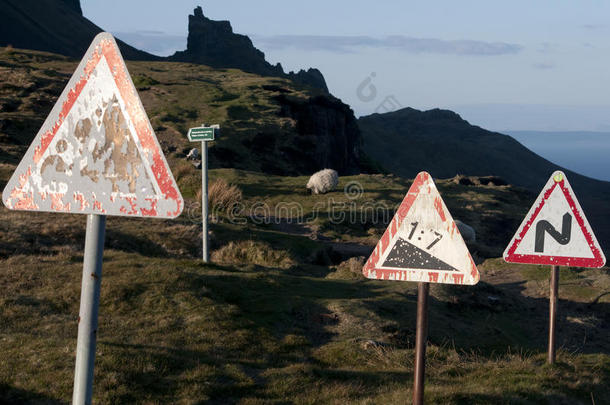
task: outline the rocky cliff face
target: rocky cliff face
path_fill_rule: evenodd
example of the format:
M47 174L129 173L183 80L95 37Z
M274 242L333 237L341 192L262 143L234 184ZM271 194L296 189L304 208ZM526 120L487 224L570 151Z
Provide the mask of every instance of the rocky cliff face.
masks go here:
M244 71L266 76L286 77L298 83L328 91L324 78L319 70L311 68L306 71L302 70L297 73L291 72L286 74L280 64L272 65L266 61L264 53L255 48L249 37L234 33L229 21L214 21L204 16L203 12L201 7L196 7L193 15L189 15L189 31L186 50L177 52L168 60L202 64L218 68L236 68Z
M284 95L279 95L277 100L281 107L279 116L292 119L295 123L294 155L295 169L300 173L309 173L324 168L332 168L338 171L340 175L356 174L361 171L360 162L361 138L356 119L350 107L331 95L322 95L304 99L293 99Z
M62 0L67 6L77 13L82 16L82 9L80 4L80 0Z
M103 30L81 15L82 11L79 0L0 0L0 46L11 45L15 48L29 49L56 53L80 59L86 51L94 37ZM136 49L117 39L117 43L125 59L132 60L157 60L161 58Z
M16 48L31 49L56 53L80 59L96 34L103 30L84 17L79 0L0 0L0 46L10 45ZM117 42L124 57L129 60L161 60L178 61L202 64L218 68L235 68L265 76L280 77L290 79L296 83L328 92L325 80L320 71L314 68L286 73L280 64L272 65L266 61L264 53L254 47L251 41L247 36L234 33L229 21L213 21L204 16L201 7L197 7L193 15L189 15L189 32L186 50L177 52L169 58L159 57L131 47L117 38Z
M329 94L322 74L316 69L285 74L280 64L273 66L266 62L263 53L255 48L247 36L234 34L229 21L211 21L204 16L200 7L190 18L187 50L174 55L172 62L183 60L212 67L175 63L138 51L119 42L125 59L154 59L158 60L157 70L145 69L143 74L132 73L142 99L162 141L178 150L191 146L181 134L205 120L221 124L223 130L210 155L210 167L232 167L268 173L290 175L307 175L324 168L336 169L342 176L375 169L363 166L360 133L352 110L338 99ZM80 59L96 33L102 30L81 16L79 0L0 0L0 23L0 46L10 42L16 48L28 48L49 51ZM37 119L46 115L52 104L40 107L37 97L47 90L47 76L39 82L35 80L25 93L29 97L0 94L0 113L21 111L36 112ZM0 136L10 136L6 143L28 144L27 134L33 135L41 123L29 116L22 121L0 119ZM51 103L66 83L52 80L53 86L45 96L45 102ZM12 77L0 77L0 83L12 81ZM68 79L72 71L66 71L64 79ZM27 58L38 59L26 51ZM18 129L27 123L28 130ZM223 69L228 67L238 68L230 71Z

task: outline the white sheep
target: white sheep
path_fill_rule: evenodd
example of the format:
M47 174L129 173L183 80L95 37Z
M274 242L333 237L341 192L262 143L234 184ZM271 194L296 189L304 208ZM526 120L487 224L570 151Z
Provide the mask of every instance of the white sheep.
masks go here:
M322 194L326 193L335 189L338 184L338 174L336 170L330 169L324 169L313 174L310 178L307 184L307 189L310 189L313 194Z
M197 148L194 148L190 150L186 157L186 159L191 160L195 160L199 159L199 152Z
M470 226L456 219L455 222L458 229L461 235L465 242L469 243L473 243L476 242L476 233L474 229Z

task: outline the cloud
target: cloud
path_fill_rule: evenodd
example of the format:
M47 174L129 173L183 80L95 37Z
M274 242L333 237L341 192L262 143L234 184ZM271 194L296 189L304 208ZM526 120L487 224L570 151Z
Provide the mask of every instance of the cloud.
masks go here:
M293 48L312 51L316 50L340 53L355 53L361 48L381 48L394 49L410 53L429 53L478 56L492 56L518 53L524 48L520 45L501 42L489 42L473 40L445 40L433 38L416 38L397 35L380 38L365 36L329 36L307 35L289 35L259 36L253 35L256 44L263 48L276 50L280 49Z
M585 24L580 27L591 31L596 31L605 29L607 26L607 24Z
M168 56L172 54L176 51L186 49L186 36L174 34L167 34L161 31L137 31L133 32L113 32L113 35L130 45L136 48L161 56Z
M554 63L540 62L541 63L536 63L532 65L533 67L537 69L546 70L555 68L555 64Z
M537 52L546 54L551 53L555 51L555 45L549 42L542 42L536 50L537 50Z

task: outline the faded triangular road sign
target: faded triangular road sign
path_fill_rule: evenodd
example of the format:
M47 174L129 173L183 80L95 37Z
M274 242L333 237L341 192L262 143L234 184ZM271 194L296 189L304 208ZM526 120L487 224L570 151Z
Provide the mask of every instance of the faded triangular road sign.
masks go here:
M2 193L4 204L11 209L23 210L168 218L176 217L181 213L184 203L114 39L109 33L101 33L96 37Z
M564 173L556 170L550 178L506 249L503 256L506 262L585 267L602 267L605 262L605 257L596 239L577 199Z
M363 273L366 277L374 279L395 280L453 284L476 284L479 280L479 273L465 244L430 175L425 172L419 173L385 232L363 268Z

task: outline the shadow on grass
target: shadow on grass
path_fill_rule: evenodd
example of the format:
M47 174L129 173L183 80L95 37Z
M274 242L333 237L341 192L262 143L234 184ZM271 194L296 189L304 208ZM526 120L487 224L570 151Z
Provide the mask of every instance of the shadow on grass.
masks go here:
M244 277L244 273L238 274L206 275L199 273L184 272L178 282L190 283L193 288L207 288L215 301L236 305L242 314L250 323L251 328L264 328L279 339L287 334L301 334L307 337L314 346L322 345L331 340L334 335L326 331L326 326L338 323L340 319L334 319L327 308L320 303L332 299L363 299L370 298L378 288L373 286L363 288L363 284L343 281L332 281L325 279L278 273L267 270L266 272L259 272L254 276Z
M106 230L105 245L105 249L113 249L128 252L135 252L146 256L159 258L161 257L166 258L171 256L164 247L159 244L154 242L148 238L141 236L137 236L132 233L129 233L115 229L110 228Z
M364 310L374 313L382 332L377 339L390 347L405 348L414 336L416 297L412 284L383 281L330 280L311 275L297 275L280 270L257 268L249 271L225 266L201 265L186 260L170 270L179 274L176 278L161 277L154 282L165 282L164 292L171 296L190 296L214 306L230 308L214 321L225 335L210 342L201 329L202 338L186 345L175 342L188 341L180 329L168 331L167 345L125 343L118 338L100 339L99 373L99 390L107 403L128 403L145 401L141 394L162 402L176 402L183 396L206 403L235 403L246 398L284 402L288 388L276 388L283 383L305 397L320 384L357 384L363 398L385 384L410 383L411 369L403 363L393 363L399 370L359 370L341 366L342 356L362 353L359 343L338 334L346 313L353 317ZM545 351L548 299L523 296L524 282L495 285L481 282L475 286L432 285L430 301L430 344L454 348L457 353L475 351L481 360L494 360L498 353L541 353ZM591 336L592 329L584 324L576 324L568 319L581 315L593 314L603 321L610 310L607 303L596 303L593 308L561 299L559 306L558 334L559 346L587 353L608 353L607 326L601 322L597 336ZM540 389L529 396L519 391L509 391L500 395L476 394L452 397L452 403L543 403L548 399ZM328 343L342 345L337 350L348 349L327 363L315 351ZM133 299L134 309L140 306L152 313L159 310L154 301L145 301ZM177 318L207 314L192 312L196 307L174 313ZM21 305L38 306L42 304L27 298L20 298ZM335 313L330 304L340 303L342 310ZM561 383L561 391L571 394L570 388ZM327 350L325 356L335 356L334 352ZM582 397L581 392L574 391L574 397ZM115 393L114 386L123 387ZM584 343L583 333L589 334ZM0 393L7 390L0 386Z
M521 294L525 287L525 281L497 285L481 282L474 286L432 285L429 301L429 330L428 339L430 343L452 347L459 351L473 351L488 359L507 351L531 353L544 353L547 349L549 298L535 298ZM560 299L558 303L557 324L557 348L577 353L599 353L610 354L610 343L607 339L610 328L610 303L600 303L592 304ZM415 334L416 294L412 293L410 301L399 298L370 299L363 302L365 306L386 319L388 330L394 334L390 336L396 340L397 336L407 342L414 342Z
M176 381L176 375L188 375L188 383L196 387L200 404L232 404L240 402L245 398L268 401L277 404L292 404L295 397L306 398L314 381L322 381L326 386L345 383L357 387L361 391L372 392L381 385L400 382L410 382L412 378L412 371L368 371L327 369L322 366L308 364L302 359L283 358L280 363L274 359L262 362L257 359L250 360L219 356L220 350L215 353L152 345L127 344L113 341L104 340L97 343L107 354L112 351L121 358L129 359L138 357L150 359L154 364L160 366L162 370L139 371L119 365L117 370L121 372L121 384L128 386L119 393L111 394L110 402L127 403L137 402L143 398L136 393L146 392L148 397L180 399L180 388ZM278 378L285 378L290 387L287 391L276 392L270 385L278 384ZM236 375L235 368L240 371ZM264 372L272 370L270 374Z
M497 405L526 404L546 404L550 405L559 404L566 404L571 403L570 398L564 396L548 395L543 393L524 390L515 390L513 391L506 391L501 394L483 394L479 393L465 394L460 393L443 397L443 400L449 403L459 405L486 405L493 404Z
M11 404L25 404L64 405L66 403L39 393L25 390L2 383L0 383L0 403L8 405Z
M236 305L255 328L262 327L279 336L289 333L303 333L314 347L323 345L332 340L333 335L326 332L329 312L324 303L332 301L346 301L365 308L379 316L387 334L378 338L403 347L413 340L416 309L416 294L412 291L388 293L387 282L365 281L360 282L322 279L291 272L277 272L266 270L253 277L244 277L242 273L214 275L184 273L189 282L204 285L212 290L215 300ZM541 353L546 350L548 321L548 299L528 297L521 293L525 288L524 282L496 286L483 282L475 286L433 285L429 313L429 341L434 344L451 346L460 351L475 351L488 358L507 351ZM593 305L560 299L557 323L557 347L573 352L610 354L610 344L606 338L610 327L607 321L610 314L610 304L599 302ZM595 324L586 323L590 317ZM338 318L337 325L344 320Z

